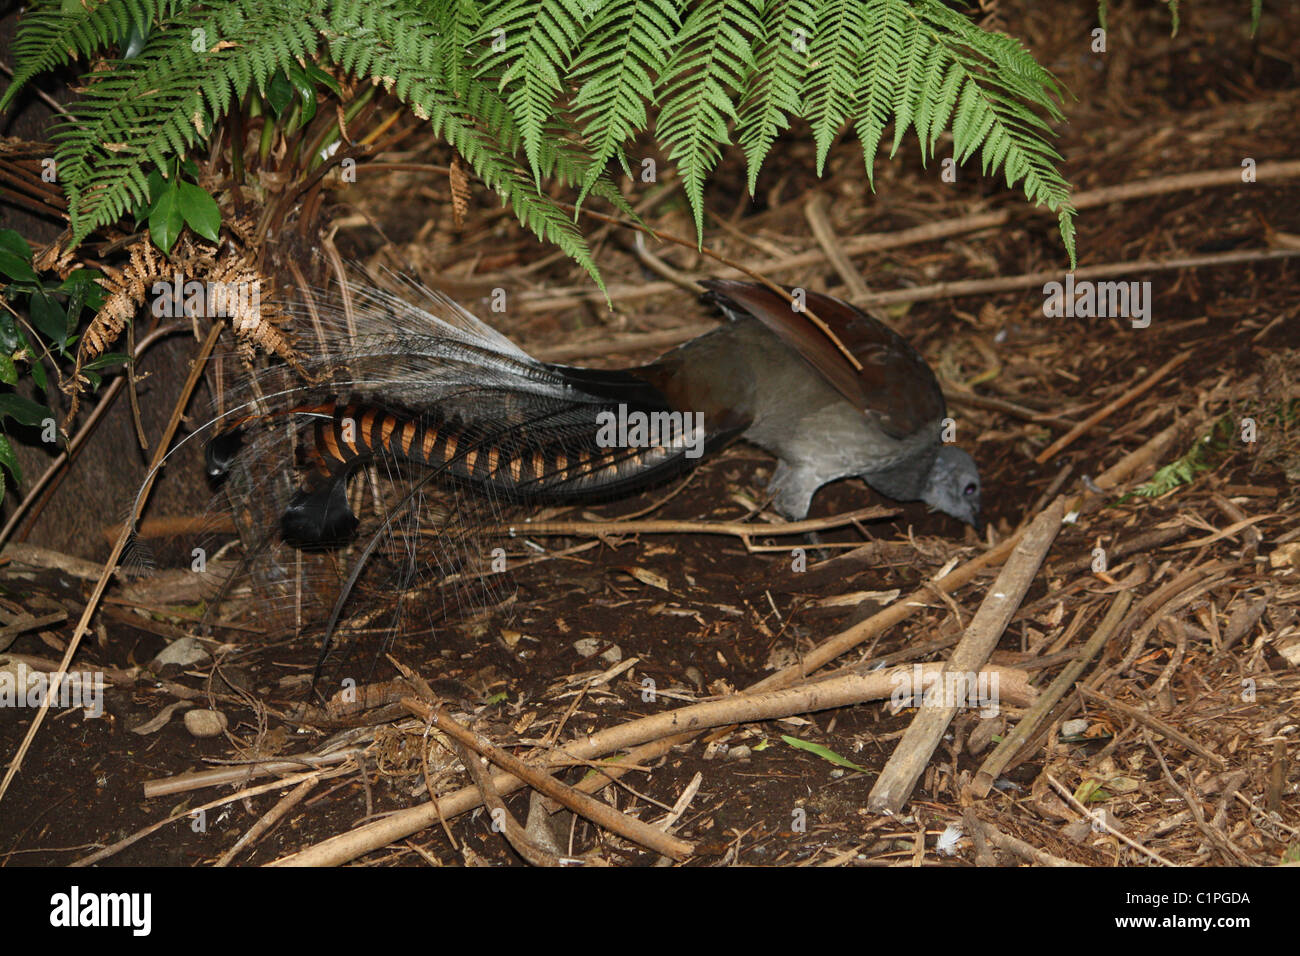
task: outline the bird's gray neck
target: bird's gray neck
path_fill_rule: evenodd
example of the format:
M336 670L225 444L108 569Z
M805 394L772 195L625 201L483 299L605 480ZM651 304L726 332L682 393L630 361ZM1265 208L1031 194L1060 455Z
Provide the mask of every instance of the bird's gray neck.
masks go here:
M892 466L862 475L863 479L876 491L890 498L900 501L918 500L927 486L937 453L937 446L926 450L928 436L915 436L907 442L915 446L916 452L903 458Z

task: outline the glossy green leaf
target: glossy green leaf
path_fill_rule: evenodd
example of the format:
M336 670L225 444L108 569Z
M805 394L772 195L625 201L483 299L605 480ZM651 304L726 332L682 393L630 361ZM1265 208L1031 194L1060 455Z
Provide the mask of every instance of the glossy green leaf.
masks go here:
M279 118L292 101L294 94L293 85L284 71L278 71L272 77L266 88L266 100L273 113Z
M106 353L88 362L84 363L82 367L83 371L93 369L98 369L123 364L129 361L129 356L124 353Z
M6 436L0 435L0 465L9 470L13 477L15 485L20 485L23 479L21 467L11 444ZM4 478L0 477L1 484Z
M337 96L341 96L341 89L336 79L329 73L317 66L314 62L308 61L305 68L307 76L313 83L324 86Z
M36 427L41 425L45 420L53 418L53 412L46 406L12 393L0 394L0 418L6 417L11 418L23 425Z
M221 219L220 211L214 199L201 187L192 183L182 181L178 185L180 211L185 221L195 233L213 242L218 242Z
M169 254L184 225L184 218L180 206L180 193L175 181L167 184L162 193L155 201L149 215L149 228L151 237L155 245L165 253Z
M0 309L0 350L12 355L25 344L25 339L18 328L15 319L8 311Z
M0 229L0 250L6 251L20 258L30 262L32 258L32 251L30 246L22 236L13 229Z
M38 289L32 293L30 304L30 317L34 327L57 347L61 347L65 342L69 332L67 319L64 309L53 296L43 289Z
M289 79L298 97L300 110L297 126L300 128L306 125L314 118L317 109L316 92L314 87L307 75L302 69L295 66L289 70Z
M24 259L7 249L0 248L0 275L14 281L35 282L39 281L37 276L29 260Z
M27 345L27 351L31 356L30 374L37 387L43 391L47 391L47 375L43 364L37 352L29 345Z

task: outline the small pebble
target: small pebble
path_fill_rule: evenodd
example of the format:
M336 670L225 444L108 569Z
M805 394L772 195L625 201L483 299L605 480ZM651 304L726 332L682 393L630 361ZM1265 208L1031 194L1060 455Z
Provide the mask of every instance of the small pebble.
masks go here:
M200 642L192 637L184 637L172 642L154 657L152 664L159 670L167 665L175 665L183 668L207 660L209 655Z
M191 735L197 738L208 738L215 737L223 733L227 727L228 721L224 713L219 711L203 709L191 709L184 714L184 723L187 730Z

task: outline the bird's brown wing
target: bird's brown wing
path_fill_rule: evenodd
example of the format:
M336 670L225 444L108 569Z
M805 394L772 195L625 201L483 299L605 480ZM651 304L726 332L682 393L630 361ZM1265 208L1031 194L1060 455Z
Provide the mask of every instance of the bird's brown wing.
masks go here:
M704 280L710 297L726 311L752 315L798 353L849 401L875 419L886 434L902 439L945 415L944 398L933 372L917 351L895 331L848 303L820 293L805 292L804 302L831 330L862 367L856 369L838 346L803 312L797 312L783 296L761 284L730 280Z

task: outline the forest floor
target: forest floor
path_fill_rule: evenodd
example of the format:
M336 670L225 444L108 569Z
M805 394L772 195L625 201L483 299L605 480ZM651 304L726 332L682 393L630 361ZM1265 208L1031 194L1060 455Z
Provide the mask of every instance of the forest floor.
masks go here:
M1044 274L1063 280L1066 260L1054 223L969 162L950 183L906 141L895 160L878 159L873 193L855 140L838 143L820 180L803 129L782 137L751 199L738 155L728 155L708 191L704 246L778 282L824 291L876 310L925 354L947 391L960 442L982 466L984 535L913 503L894 507L854 479L828 486L813 501L822 545L766 525L764 490L773 459L741 443L675 485L624 501L544 515L562 521L675 520L690 531L541 535L506 542L514 591L489 612L396 640L389 652L410 669L453 720L536 765L556 748L697 703L732 704L731 716L664 744L662 727L600 802L688 843L687 864L958 866L997 863L1269 865L1300 860L1300 300L1299 11L1270 11L1271 39L1249 40L1239 10L1188 11L1175 38L1162 11L1113 13L1107 54L1089 52L1090 17L1024 2L1002 6L1008 25L1073 92L1059 143L1079 206L1078 245L1083 277L1148 283L1150 318L1044 316ZM255 619L211 645L218 658L146 677L138 669L189 629L184 617L112 591L76 667L109 675L104 718L60 710L44 723L0 811L0 862L58 865L101 852L107 865L263 864L286 856L374 865L517 863L521 857L480 806L478 785L428 722L391 703L341 731L290 720L291 698L315 663L319 635L269 633ZM337 207L335 240L345 255L443 287L539 359L589 365L634 365L708 328L716 318L683 284L704 276L737 274L697 252L584 218L613 309L579 268L541 244L479 187L463 226L455 226L447 177L402 169L363 174ZM839 678L949 658L991 592L1013 581L993 559L950 592L936 584L1036 522L1048 550L989 660L1029 696L986 713L961 708L935 745L905 732L928 711L877 699L760 721L740 692L812 659L827 639L852 631L831 665ZM94 563L9 549L0 559L4 612L67 619L17 637L0 660L53 670L99 570ZM644 845L520 789L503 797L522 846L621 865L669 862L679 844ZM694 227L668 161L657 156L661 183L626 182L627 197L650 227L690 238ZM922 771L894 813L878 810L891 756ZM195 705L225 713L227 733L201 740L185 732L180 712ZM447 163L447 149L413 135L386 163ZM0 751L15 753L32 714L4 710ZM377 842L329 840L375 820L393 828ZM1030 708L1069 667L1077 670L1050 706ZM893 516L846 521L840 515L888 504ZM711 523L745 521L753 531L722 535ZM444 799L444 824L428 809L430 788ZM238 842L275 807L269 831ZM488 309L495 288L507 289L506 312ZM578 766L560 778L606 782ZM1257 182L1242 182L1244 159L1256 161Z

